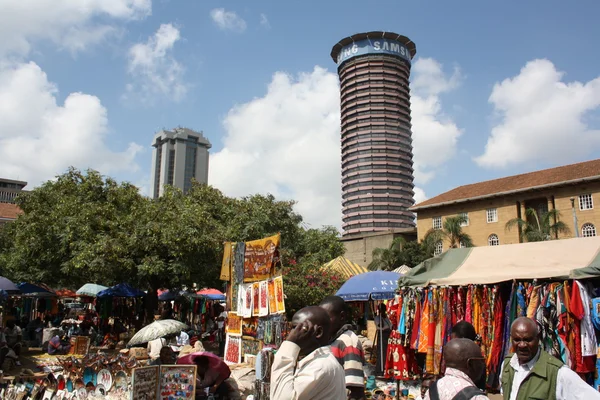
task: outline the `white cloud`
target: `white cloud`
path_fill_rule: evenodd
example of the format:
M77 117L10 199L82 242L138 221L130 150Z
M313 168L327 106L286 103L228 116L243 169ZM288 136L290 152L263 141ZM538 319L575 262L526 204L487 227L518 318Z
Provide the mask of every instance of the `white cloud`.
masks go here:
M130 48L129 53L128 72L133 76L133 83L127 84L125 98L139 98L146 103L152 103L158 98L165 98L176 101L183 100L189 88L184 80L184 68L173 56L173 48L176 42L180 40L180 31L171 24L162 24L154 35L150 37L145 43L137 43Z
M40 40L49 40L59 47L72 51L79 51L85 49L88 45L100 42L108 36L118 31L118 27L113 24L118 20L125 21L144 18L151 13L151 0L87 0L83 1L63 0L0 0L0 57L11 55L24 56L30 52L33 42Z
M121 171L136 171L138 167L134 159L142 147L132 142L125 151L115 152L108 148L105 142L108 132L107 112L97 97L81 93L72 93L67 96L63 105L59 105L56 100L57 88L53 83L49 82L46 75L36 63L5 64L0 67L0 169L3 177L28 181L30 188L63 172L71 165L81 169L92 168L97 169L106 174Z
M422 188L416 187L414 189L414 198L415 204L417 204L424 201L428 199L428 198L425 192Z
M223 150L211 155L209 182L229 195L240 196L257 192L268 193L298 201L296 209L305 217L306 221L314 226L325 224L337 226L341 225L340 138L340 113L338 79L336 75L316 66L312 72L293 77L281 72L275 73L265 95L231 109L224 121L226 132Z
M215 24L222 30L230 30L236 32L242 32L246 30L247 26L246 22L233 11L227 11L223 8L218 8L211 10L210 15Z
M483 167L500 168L524 163L543 162L555 164L580 160L593 151L600 149L600 130L590 128L585 118L587 113L596 110L600 107L600 76L586 83L576 82L563 82L564 73L557 70L551 61L539 59L527 63L516 76L495 84L489 99L501 121L492 128L483 154L474 160Z
M211 155L209 182L231 196L242 196L257 192L268 193L299 201L296 208L312 226L328 225L341 226L341 171L339 83L337 75L319 67L308 73L303 73L296 77L280 72L275 73L265 95L231 109L223 121L226 131L223 150ZM425 149L415 149L415 164L427 169L426 173L431 174L454 153L456 140L461 133L455 124L448 120L438 121L443 115L437 95L442 92L439 79L434 82L438 89L422 84L426 93L434 93L425 97L413 96L413 117L415 144ZM425 200L425 192L418 186L415 190L416 201ZM419 79L426 82L417 61L415 68ZM437 152L434 156L429 156L428 151ZM451 90L447 83L444 90Z
M266 15L262 13L260 15L260 25L267 29L270 29L270 23Z
M425 184L434 177L438 169L451 159L455 155L458 140L462 132L449 116L444 114L440 98L440 94L450 91L459 86L461 78L459 70L455 67L453 74L448 78L444 72L442 64L431 58L418 58L412 67L411 92L411 107L415 180L416 184Z

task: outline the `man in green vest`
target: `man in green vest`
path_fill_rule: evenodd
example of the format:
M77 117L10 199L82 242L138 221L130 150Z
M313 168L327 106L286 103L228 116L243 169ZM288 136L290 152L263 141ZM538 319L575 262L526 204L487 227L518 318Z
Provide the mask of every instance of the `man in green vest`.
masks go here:
M558 400L589 400L600 399L600 392L597 392L570 369L559 360L540 348L540 339L541 333L537 324L534 320L524 317L515 319L511 327L511 334L512 346L515 353L505 359L501 369L500 383L504 400L527 400L531 399Z

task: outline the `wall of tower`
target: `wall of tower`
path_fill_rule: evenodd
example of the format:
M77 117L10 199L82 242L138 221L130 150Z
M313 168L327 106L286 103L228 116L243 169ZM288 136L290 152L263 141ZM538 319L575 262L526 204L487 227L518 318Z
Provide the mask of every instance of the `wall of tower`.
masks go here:
M414 214L407 209L414 204L414 196L409 78L410 74L410 62L402 57L385 54L366 54L356 56L342 62L338 69L340 80L341 118L343 225L344 235L415 227Z

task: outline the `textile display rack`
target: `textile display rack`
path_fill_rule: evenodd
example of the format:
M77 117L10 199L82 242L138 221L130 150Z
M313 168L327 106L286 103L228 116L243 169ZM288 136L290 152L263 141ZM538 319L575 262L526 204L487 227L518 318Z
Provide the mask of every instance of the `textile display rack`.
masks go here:
M270 350L278 348L290 330L290 326L285 317L285 309L283 279L280 270L281 263L279 255L280 234L265 238L247 242L225 243L220 279L227 282L227 306L228 310L224 361L229 364L239 364L244 360L251 363L254 359L256 368L264 361L268 364ZM269 373L258 374L255 387L257 396L263 400L268 398ZM270 369L270 365L264 367Z
M471 323L481 338L480 346L486 361L487 373L486 387L493 391L498 390L501 365L505 357L511 353L510 326L516 318L525 316L536 320L542 329L541 347L560 360L598 390L600 381L594 380L598 370L597 355L600 324L600 238L578 238L553 241L466 249L453 249L414 268L400 279L398 294L387 305L388 311L394 322L394 331L390 338L386 363L386 376L404 380L425 374L440 375L445 371L442 348L450 339L452 326L463 320Z

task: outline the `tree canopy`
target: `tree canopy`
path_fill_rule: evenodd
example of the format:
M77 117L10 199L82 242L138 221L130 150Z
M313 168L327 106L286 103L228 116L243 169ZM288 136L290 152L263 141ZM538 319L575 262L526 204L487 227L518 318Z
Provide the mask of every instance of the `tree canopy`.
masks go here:
M468 224L468 217L464 215L456 215L458 216L447 217L444 221L441 229L430 229L426 234L423 241L424 241L427 248L435 247L435 244L441 241L449 241L449 248L469 247L473 247L473 242L471 237L462 230L463 225Z
M319 271L322 264L342 254L344 250L335 228L303 229L301 216L294 211L294 201L278 201L271 195L254 195L239 199L226 197L217 189L196 182L187 194L169 187L159 199L150 199L141 195L136 187L128 183L119 183L92 170L84 172L71 168L64 174L18 197L17 202L24 214L0 230L0 274L17 281L43 282L55 287L77 288L88 281L106 285L127 282L140 288L153 290L163 287L174 287L196 283L202 286L220 287L219 274L225 241L248 241L280 233L282 238L281 253L288 272L294 275L294 279L287 281L286 293L294 290L294 285L307 288L309 281L297 278L306 272Z
M514 228L520 228L523 239L528 242L534 242L551 240L558 237L559 234L570 234L569 226L560 220L561 213L556 209L541 213L532 208L527 208L525 212L525 219L521 218L513 218L506 223L505 228L508 231Z

